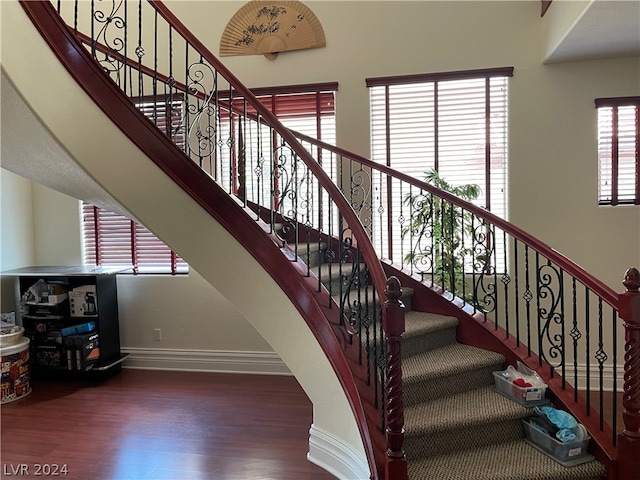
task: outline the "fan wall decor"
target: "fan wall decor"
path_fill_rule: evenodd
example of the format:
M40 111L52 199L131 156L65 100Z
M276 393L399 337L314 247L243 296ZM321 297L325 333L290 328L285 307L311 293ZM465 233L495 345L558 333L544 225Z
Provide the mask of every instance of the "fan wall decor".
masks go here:
M235 13L225 28L220 41L220 56L249 55L263 55L270 59L275 59L280 52L321 47L325 47L325 37L321 24L313 12L300 1L269 1L255 0L246 4Z

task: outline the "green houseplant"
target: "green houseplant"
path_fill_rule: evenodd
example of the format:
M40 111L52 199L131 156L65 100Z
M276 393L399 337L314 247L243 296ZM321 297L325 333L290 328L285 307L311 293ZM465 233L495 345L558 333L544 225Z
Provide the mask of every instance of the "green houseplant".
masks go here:
M409 241L411 246L410 251L404 258L404 262L411 265L422 273L431 274L432 282L456 295L467 297L464 286L465 274L465 262L472 260L474 267L482 269L486 259L478 255L474 255L473 247L474 241L474 228L472 214L436 195L423 191L417 193L411 192L405 195L403 202L411 211L411 220L402 228L402 238ZM476 200L480 193L480 187L475 184L453 186L441 177L438 171L432 169L425 173L425 182L468 201Z

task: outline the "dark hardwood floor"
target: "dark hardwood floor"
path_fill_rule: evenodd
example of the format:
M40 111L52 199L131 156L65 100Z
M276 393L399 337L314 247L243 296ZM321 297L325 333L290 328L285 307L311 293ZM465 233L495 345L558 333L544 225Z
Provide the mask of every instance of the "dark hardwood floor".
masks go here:
M2 478L36 478L48 472L51 478L57 465L60 478L84 480L327 480L336 478L307 460L309 428L312 422L312 405L295 379L291 377L157 371L123 369L119 374L99 382L87 382L32 378L32 394L1 407L1 450Z

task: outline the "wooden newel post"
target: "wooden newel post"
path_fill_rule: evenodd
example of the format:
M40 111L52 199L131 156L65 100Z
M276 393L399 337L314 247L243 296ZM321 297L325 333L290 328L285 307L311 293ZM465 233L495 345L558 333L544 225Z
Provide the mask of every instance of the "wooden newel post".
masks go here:
M386 396L385 415L387 446L386 456L385 479L390 480L408 480L406 457L403 450L404 434L404 411L401 347L402 336L405 330L404 306L399 300L401 293L400 281L395 277L389 277L385 292L386 299L383 320L383 327L387 344L386 381Z
M624 376L623 413L624 430L618 437L618 478L634 478L640 470L640 291L640 272L635 268L630 268L625 273L624 284L626 291L619 295L619 315L623 322L625 330Z

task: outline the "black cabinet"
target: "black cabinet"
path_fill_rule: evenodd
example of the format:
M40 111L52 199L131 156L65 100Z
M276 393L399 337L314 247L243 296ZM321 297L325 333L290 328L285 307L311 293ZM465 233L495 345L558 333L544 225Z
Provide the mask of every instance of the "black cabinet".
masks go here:
M3 276L15 277L16 290L19 297L16 313L16 322L25 328L25 335L30 338L30 353L33 370L49 372L57 371L84 374L95 372L118 371L125 357L120 350L117 289L116 276L120 269L88 266L68 267L57 266L53 267L30 267L2 272Z

